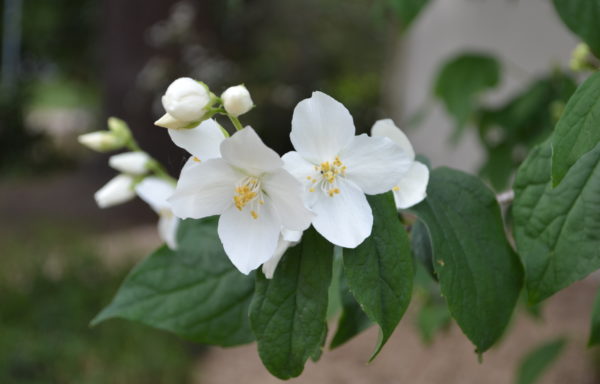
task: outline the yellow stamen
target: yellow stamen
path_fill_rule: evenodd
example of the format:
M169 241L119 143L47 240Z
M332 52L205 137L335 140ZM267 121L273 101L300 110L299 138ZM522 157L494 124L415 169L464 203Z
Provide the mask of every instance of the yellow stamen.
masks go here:
M193 157L193 161L197 162L201 162L201 160L197 157Z
M401 189L397 186L395 186L391 189L394 191L398 191Z
M257 215L256 211L252 210L250 213L253 219L257 219L258 217L258 213Z

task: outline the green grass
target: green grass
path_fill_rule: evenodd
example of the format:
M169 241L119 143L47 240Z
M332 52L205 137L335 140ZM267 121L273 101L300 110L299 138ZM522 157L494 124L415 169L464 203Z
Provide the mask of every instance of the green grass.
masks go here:
M71 383L91 384L102 383L121 384L186 383L194 356L189 345L168 334L123 321L112 321L94 328L87 326L90 320L110 299L126 271L110 272L105 269L91 246L93 242L79 231L54 225L42 225L26 233L0 234L1 253L0 268L0 383L14 384Z

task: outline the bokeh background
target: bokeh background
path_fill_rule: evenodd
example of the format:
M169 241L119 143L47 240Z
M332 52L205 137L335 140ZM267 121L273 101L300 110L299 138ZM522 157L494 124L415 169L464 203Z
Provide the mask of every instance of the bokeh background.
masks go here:
M528 149L552 130L552 114L579 78L568 70L568 60L577 40L561 23L548 0L16 0L3 0L1 11L2 53L0 80L0 383L261 383L277 383L260 364L254 346L221 350L188 343L166 333L117 320L89 329L88 322L109 300L132 265L159 244L153 213L140 200L106 210L98 210L91 195L115 174L107 165L108 155L93 153L77 144L77 135L104 128L108 115L127 120L141 146L177 175L187 156L171 143L165 130L151 124L163 113L159 98L173 79L186 75L206 82L217 95L232 84L245 83L258 107L241 120L258 130L266 143L282 154L291 148L288 138L293 107L314 90L324 91L344 103L353 115L358 130L366 133L377 118L391 117L407 132L417 152L426 156L434 166L447 165L481 175L498 193L509 187L512 174ZM600 360L596 351L585 349L589 315L598 278L592 277L560 293L536 311L520 310L506 338L479 363L469 343L449 320L442 300L425 278L417 280L418 294L392 340L372 365L365 364L377 336L374 329L324 357L319 364L309 363L299 383L512 383L521 358L538 345L563 335L570 341L542 383L600 383ZM495 56L503 66L498 86L481 95L482 108L461 134L432 89L442 63L465 51Z

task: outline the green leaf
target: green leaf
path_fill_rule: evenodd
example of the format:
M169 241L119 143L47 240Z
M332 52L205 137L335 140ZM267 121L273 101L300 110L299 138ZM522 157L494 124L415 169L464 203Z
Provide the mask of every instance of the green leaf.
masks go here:
M411 245L414 256L417 261L422 264L425 269L433 278L437 280L437 276L435 274L433 260L433 251L430 236L426 225L418 219L413 225L411 232Z
M433 340L436 333L450 325L452 319L445 303L438 303L433 301L425 302L420 309L417 316L416 322L422 341L426 344L430 344Z
M262 273L257 273L255 295L250 308L250 321L258 343L259 354L266 368L274 375L281 379L287 379L300 375L308 358L318 356L327 330L326 319L328 303L328 290L332 276L333 246L319 235L314 229L310 228L304 234L301 242L287 251L280 262L272 279L266 279Z
M254 287L254 277L241 274L230 262L223 250L217 234L217 221L215 217L201 220L186 220L181 223L179 231L179 250L175 252L163 246L135 267L123 282L111 304L107 307L92 321L92 326L110 318L122 318L172 332L183 338L202 343L224 346L231 346L251 342L254 338L250 328L247 314Z
M519 170L514 184L515 200L513 207L514 225L514 232L517 248L525 266L529 302L533 304L541 301L599 268L600 262L600 144L592 151L581 157L569 171L560 185L553 189L550 181L552 149L548 142L535 148Z
M589 341L588 345L591 346L600 345L600 289L596 297L593 309L591 323L591 329Z
M553 0L554 6L560 17L570 30L580 37L584 42L588 44L596 56L600 57L600 2L593 0Z
M444 63L437 76L435 84L435 94L445 105L447 112L454 117L456 125L455 138L459 137L476 109L477 96L483 91L498 84L500 77L500 64L496 59L488 55L473 53L466 53L451 59Z
M342 313L339 320L336 332L330 344L330 348L333 349L338 347L344 344L363 331L368 328L373 324L361 308L347 286L347 284L344 280L341 288L342 300Z
M516 382L518 384L535 384L542 376L542 375L551 364L555 361L562 351L566 343L566 339L560 339L545 343L543 345L539 346L525 356L518 368Z
M459 171L446 168L438 168L431 173L426 200L411 209L428 227L432 242L436 273L439 279L442 293L447 301L450 312L466 335L476 346L479 353L483 353L499 339L507 325L517 301L522 284L522 268L517 257L510 246L505 236L500 209L493 193L477 178Z
M371 236L354 249L345 249L343 254L344 272L349 288L359 304L370 319L379 325L381 331L377 345L370 359L374 359L393 332L407 308L411 298L414 268L407 235L398 217L393 195L389 193L367 197L373 212L374 221Z
M596 73L588 78L576 91L567 104L563 113L556 127L552 142L553 149L552 162L552 177L553 185L557 186L580 157L594 148L600 141L600 73Z
M406 30L421 12L428 4L430 0L388 0L389 4L396 14L400 21L402 25L402 29Z

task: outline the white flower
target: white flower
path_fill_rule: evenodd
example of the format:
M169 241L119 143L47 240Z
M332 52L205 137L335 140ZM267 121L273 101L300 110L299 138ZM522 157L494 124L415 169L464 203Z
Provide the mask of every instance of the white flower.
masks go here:
M279 235L282 228L301 231L309 227L312 214L303 206L301 186L295 178L283 169L283 163L278 154L266 146L251 127L246 127L221 143L220 148L221 158L214 158L183 169L174 194L169 200L175 215L181 218L201 218L219 214L218 233L226 253L232 262L242 273L247 274L268 260L272 258L277 247Z
M283 230L279 237L278 243L276 248L275 253L272 258L265 262L262 266L262 270L266 278L272 279L275 271L279 262L289 247L291 247L299 243L301 239L302 235L302 231L295 231Z
M415 153L410 142L402 130L395 125L391 119L387 119L377 121L372 128L371 133L372 136L379 136L388 137L408 154L412 162L408 171L393 189L395 202L398 209L405 209L415 205L422 201L426 196L426 190L429 179L429 170L427 166L415 160Z
M167 113L175 119L188 122L200 121L206 112L205 108L209 106L211 99L210 93L205 85L190 78L185 77L177 79L170 84L162 98L162 104Z
M153 123L157 126L166 128L171 129L183 129L190 125L190 122L186 121L181 121L174 118L174 117L167 113L166 112L163 116Z
M254 104L252 100L249 92L244 85L239 85L228 88L221 96L223 103L226 112L235 117L239 116L246 113L251 110Z
M333 244L348 248L354 248L371 234L373 220L372 212L364 194L379 194L391 190L408 170L412 162L409 156L390 140L382 137L369 137L366 133L355 137L355 129L351 115L344 106L329 96L320 92L314 92L311 98L302 101L295 107L292 123L291 140L297 152L290 152L283 156L285 168L304 184L306 191L306 201L308 208L317 213L312 222L316 230Z
M214 119L208 119L198 125L194 128L181 130L173 129L168 131L171 138L176 145L184 149L193 156L188 161L184 168L208 160L221 157L220 152L220 145L226 137L223 129Z
M119 136L111 132L107 131L98 131L80 135L78 138L78 142L83 145L93 150L100 152L106 152L114 150L121 149L125 144L124 140Z
M150 160L150 156L144 152L136 151L138 152L127 152L111 156L109 159L109 166L118 171L129 174L136 175L141 175L145 174L148 170L148 164Z
M177 231L180 220L175 217L167 200L175 191L175 186L165 180L155 177L147 177L135 186L135 190L138 196L150 206L159 216L158 229L161 239L173 250L177 250Z
M121 174L112 179L94 194L94 197L97 203L100 208L105 208L127 202L135 197L133 186L134 181L132 177L128 175Z

